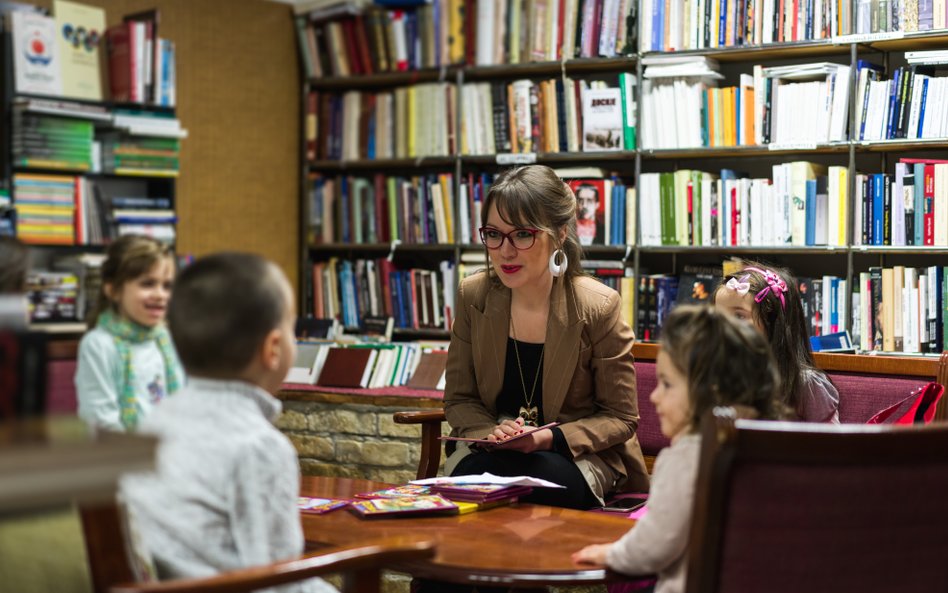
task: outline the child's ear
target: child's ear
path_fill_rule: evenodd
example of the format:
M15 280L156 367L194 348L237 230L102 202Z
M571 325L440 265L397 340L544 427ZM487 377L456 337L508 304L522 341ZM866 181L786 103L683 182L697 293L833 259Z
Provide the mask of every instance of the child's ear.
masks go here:
M267 370L275 370L279 368L282 356L285 355L281 351L281 330L277 329L272 329L266 336L262 346L261 353L262 363Z
M103 284L103 291L107 298L111 301L116 301L116 291L114 290L114 286L111 282L107 282Z

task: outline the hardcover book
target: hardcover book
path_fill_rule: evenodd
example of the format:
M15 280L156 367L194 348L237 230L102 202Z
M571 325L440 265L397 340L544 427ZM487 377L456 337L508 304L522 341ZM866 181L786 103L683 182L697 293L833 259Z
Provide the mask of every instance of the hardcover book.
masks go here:
M366 348L330 348L322 370L316 384L322 386L361 388L366 388L377 354L377 350Z
M435 390L444 388L444 378L447 359L447 351L434 351L423 353L416 369L410 380L407 382L406 386L416 389L428 389Z
M582 113L583 129L583 152L600 151L611 151L622 150L624 138L621 91L618 87L604 89L589 89L584 91L582 97L583 109Z
M58 48L62 73L62 93L66 96L96 101L102 100L99 48L105 31L105 11L100 8L63 0L55 0L54 9L56 28L59 35Z
M350 508L363 518L368 518L402 516L413 516L421 514L456 514L459 506L441 496L431 495L427 496L384 498L352 501Z
M58 96L62 94L62 80L56 34L56 24L53 18L32 12L14 10L10 14L12 33L12 47L14 55L15 87L17 93L48 95Z

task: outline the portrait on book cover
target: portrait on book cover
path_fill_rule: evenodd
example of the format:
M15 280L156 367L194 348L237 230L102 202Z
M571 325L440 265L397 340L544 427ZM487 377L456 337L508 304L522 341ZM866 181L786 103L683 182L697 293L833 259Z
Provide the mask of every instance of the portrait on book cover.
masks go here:
M593 179L589 180L573 180L566 182L573 191L577 201L577 233L581 245L603 245L605 241L604 225L605 213L605 195L604 181L600 179Z

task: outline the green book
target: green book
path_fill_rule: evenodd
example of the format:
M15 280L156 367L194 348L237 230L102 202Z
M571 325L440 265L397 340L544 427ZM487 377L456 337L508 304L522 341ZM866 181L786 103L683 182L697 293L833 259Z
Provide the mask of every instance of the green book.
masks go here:
M634 74L628 73L619 73L619 83L622 103L623 125L624 150L634 150L636 147L636 114L635 89L636 79Z

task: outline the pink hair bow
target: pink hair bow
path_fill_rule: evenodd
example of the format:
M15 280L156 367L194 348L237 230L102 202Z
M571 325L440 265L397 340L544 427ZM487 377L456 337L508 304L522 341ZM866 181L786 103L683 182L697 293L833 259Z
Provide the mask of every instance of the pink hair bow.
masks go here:
M727 288L736 292L742 296L746 295L749 291L750 285L748 281L749 275L745 275L739 280L734 277L730 278L725 285Z
M777 273L770 270L763 270L758 268L750 267L745 269L755 271L763 275L765 280L769 284L755 295L755 302L760 303L770 292L779 298L782 308L786 309L786 303L784 295L788 290L787 284Z

